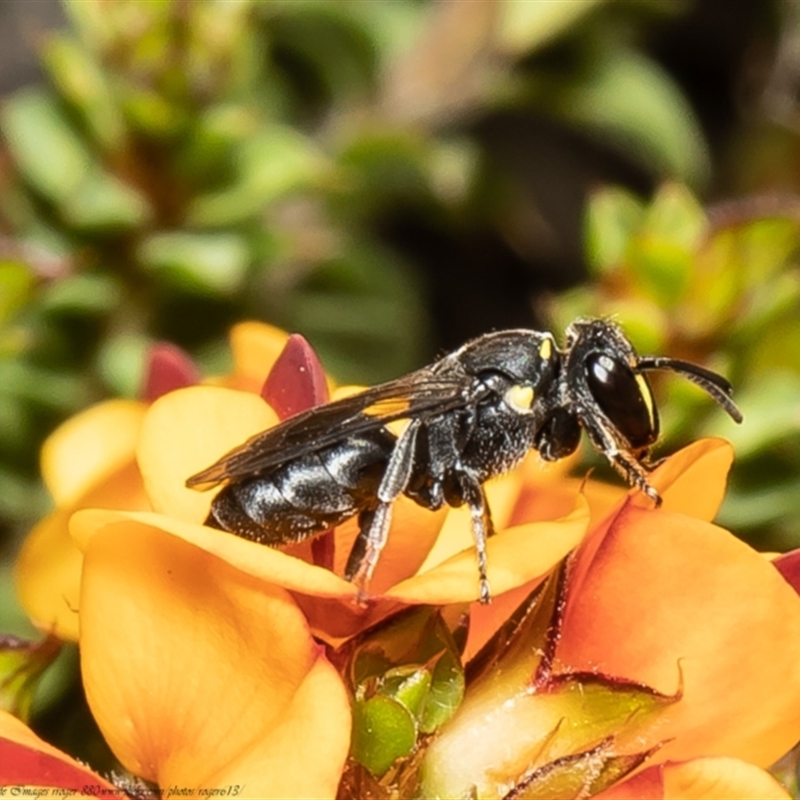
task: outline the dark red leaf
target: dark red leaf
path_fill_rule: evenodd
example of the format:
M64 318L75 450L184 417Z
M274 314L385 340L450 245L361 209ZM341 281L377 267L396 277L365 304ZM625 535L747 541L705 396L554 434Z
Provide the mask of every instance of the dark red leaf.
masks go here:
M772 562L788 583L794 588L796 592L800 593L800 549L796 549L775 558Z
M327 402L329 398L327 384L322 366L314 350L304 337L298 334L292 334L269 374L261 391L261 395L274 410L282 421L310 408Z
M5 739L0 739L0 786L34 786L66 789L78 795L89 795L107 798L111 800L125 800L125 794L77 763L71 763L39 750Z
M194 385L200 382L201 375L190 356L180 348L173 344L166 342L161 342L153 344L149 351L142 384L141 395L146 402L153 402L160 397L174 390Z

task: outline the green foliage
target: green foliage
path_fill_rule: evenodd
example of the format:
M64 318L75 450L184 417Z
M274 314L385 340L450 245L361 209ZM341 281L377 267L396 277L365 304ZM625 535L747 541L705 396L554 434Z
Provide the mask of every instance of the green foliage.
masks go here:
M685 381L668 379L658 385L667 400L662 406L663 429L670 439L663 451L701 435L716 435L730 440L736 448L737 465L720 521L765 548L782 550L800 545L800 505L795 488L800 471L800 318L797 312L800 288L796 264L800 225L791 203L776 201L769 208L743 201L705 211L685 186L666 183L647 205L620 189L601 190L592 198L587 211L587 255L595 281L557 300L552 310L560 325L577 315L613 315L627 329L640 350L686 358L722 371L736 387L735 398L745 417L745 424L737 427L701 393Z
M391 622L364 636L348 647L349 673L355 699L351 756L374 776L381 777L400 759L411 755L421 735L433 733L453 715L463 698L465 682L459 649L440 612L428 607L419 607L393 618Z

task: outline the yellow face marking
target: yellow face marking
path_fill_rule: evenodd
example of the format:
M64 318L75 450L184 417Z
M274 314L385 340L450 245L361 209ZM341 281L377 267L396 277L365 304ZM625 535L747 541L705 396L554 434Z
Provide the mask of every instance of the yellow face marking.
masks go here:
M654 400L652 394L645 378L640 374L635 374L635 378L640 390L641 395L645 403L651 428L654 428L655 424L654 411Z
M520 413L530 413L535 395L533 388L531 386L519 385L514 385L505 392L504 399L507 405L514 410Z
M551 357L552 353L552 342L550 338L545 338L542 342L539 349L539 354L542 359L547 360Z

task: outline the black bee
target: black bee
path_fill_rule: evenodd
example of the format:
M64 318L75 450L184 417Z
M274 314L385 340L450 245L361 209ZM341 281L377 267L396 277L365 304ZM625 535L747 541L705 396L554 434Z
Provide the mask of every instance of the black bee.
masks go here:
M344 399L307 410L250 439L186 482L189 487L204 489L225 483L213 501L207 524L257 542L277 546L305 540L358 514L360 531L348 559L344 577L356 583L363 595L388 537L393 502L403 493L427 509L468 504L477 553L481 602L490 601L486 571L486 539L494 532L482 483L516 466L531 448L551 462L575 452L583 428L592 443L632 486L642 489L657 505L661 500L647 478L647 453L658 437L659 423L653 395L644 372L661 369L677 372L699 385L738 423L743 417L731 399L732 387L722 376L689 362L661 357L639 357L619 327L606 320L579 320L568 326L565 348L559 349L551 333L520 329L484 334L425 368ZM397 437L386 426L397 419L409 422Z

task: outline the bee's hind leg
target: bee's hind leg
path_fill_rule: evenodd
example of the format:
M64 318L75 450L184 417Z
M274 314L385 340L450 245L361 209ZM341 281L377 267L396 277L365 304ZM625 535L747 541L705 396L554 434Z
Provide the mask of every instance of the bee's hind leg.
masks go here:
M480 601L483 605L491 602L491 595L487 573L486 540L495 533L489 507L483 487L476 479L462 479L462 488L464 499L470 509L471 517L471 523L478 562Z
M418 431L423 423L420 418L411 422L399 438L389 460L376 494L377 504L373 507L365 509L359 515L360 530L349 555L345 571L345 578L355 583L358 588L358 603L363 604L367 597L367 587L388 537L393 502L406 490L414 467L414 454Z
M358 603L363 605L367 597L367 588L382 551L386 543L391 522L391 503L380 503L377 507L362 511L359 516L359 532L350 552L345 570L345 577L348 581L352 581L358 588Z

